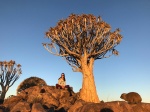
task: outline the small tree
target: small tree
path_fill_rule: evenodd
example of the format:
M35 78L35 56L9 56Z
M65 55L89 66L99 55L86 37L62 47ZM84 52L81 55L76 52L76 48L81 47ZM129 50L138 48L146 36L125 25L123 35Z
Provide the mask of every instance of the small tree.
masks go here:
M19 64L16 65L15 61L10 60L9 62L4 61L0 61L0 85L2 90L0 98L2 100L4 100L7 90L8 92L9 86L10 88L19 77L21 73L21 65Z
M97 17L97 18L91 14L85 14L79 15L71 14L67 19L63 20L61 20L58 22L56 27L50 28L48 32L46 32L46 37L51 40L50 43L42 43L46 50L47 50L51 53L58 56L64 57L65 59L73 69L73 71L81 72L83 76L83 80L82 87L80 94L80 98L85 101L90 102L96 102L94 103L100 102L96 91L96 88L94 80L93 69L94 61L98 59L101 59L109 57L113 54L118 55L118 51L114 49L120 42L122 40L122 36L118 33L121 31L117 29L113 32L111 32L111 26L102 20L101 17Z

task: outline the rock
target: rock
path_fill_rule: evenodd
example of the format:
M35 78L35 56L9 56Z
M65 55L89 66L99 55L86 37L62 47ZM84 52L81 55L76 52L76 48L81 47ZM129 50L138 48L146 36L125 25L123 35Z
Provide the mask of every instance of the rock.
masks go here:
M132 104L132 105L127 103L123 101L114 101L112 102L107 102L106 104L111 107L114 112L150 112L150 103L144 103L136 104Z
M32 106L32 111L30 112L46 112L42 105L39 103L34 103Z
M108 111L109 112L116 112L118 111L113 111L111 107L104 103L88 103L82 106L83 107L78 108L76 112L107 112ZM108 110L106 111L104 110Z
M46 111L47 112L55 112L55 108L56 108L54 105L50 105L46 106L48 105L43 105L43 107Z
M65 103L60 102L59 108L57 109L64 108L65 112L66 111L70 108L71 104L70 102L66 101L65 102Z
M114 112L112 109L108 108L103 108L99 111L102 112Z
M23 90L18 94L16 95L19 96L23 99L25 99L23 100L27 99L28 95L28 92L27 92Z
M60 108L54 111L57 112L68 112L63 108L64 107Z
M78 100L69 108L68 112L77 112L77 109L81 107L87 103L82 100Z
M70 107L73 103L74 105L74 103L76 100L74 96L70 96L70 93L66 90L62 90L61 93L61 95L59 99L60 104L58 109L61 109L62 112L62 108L63 109L67 111Z
M17 108L16 106L20 105L21 105L20 102L25 102L31 106L32 109L33 105L34 104L41 104L42 108L46 111L58 111L62 110L66 111L71 107L69 106L73 105L76 100L76 98L75 94L72 89L72 93L74 93L74 95L71 95L69 90L63 89L56 89L55 86L51 86L45 85L47 86L33 86L24 90L17 94L17 96L13 96L4 101L4 106L5 106L11 110L15 108L13 108L15 105L16 110L18 109L19 111L20 106Z
M63 90L63 89L59 92L62 92L60 94L60 98L66 97L70 97L70 94L67 89L66 91L65 89Z
M78 101L76 101L74 105L73 105L69 108L68 112L150 112L150 103L144 103L131 105L125 102L121 101L117 101L102 103L93 103L83 102L85 101L81 102L79 99Z
M86 102L80 99L79 92L78 93L74 93L73 90L60 89L56 89L55 86L51 86L45 85L47 86L35 86L25 89L15 96L13 96L5 100L3 105L0 105L0 112L18 112L38 112L40 109L40 112L150 112L150 103L128 104L127 102L123 101L102 102L100 103L92 103Z
M55 105L57 108L59 105L59 101L53 96L51 95L53 94L47 93L43 93L42 96L42 104L45 105L45 104L49 107L48 105Z
M70 98L69 96L67 100L73 105L77 99L75 96L71 96Z
M6 99L5 100L3 106L4 106L10 109L11 110L18 102L22 101L22 97L20 96L13 96L13 97Z
M19 102L9 111L12 112L30 112L31 111L30 106L27 102Z
M132 107L128 104L126 102L118 101L115 101L111 102L106 102L107 105L111 107L111 109L115 112L121 111L122 112L131 112L132 111Z

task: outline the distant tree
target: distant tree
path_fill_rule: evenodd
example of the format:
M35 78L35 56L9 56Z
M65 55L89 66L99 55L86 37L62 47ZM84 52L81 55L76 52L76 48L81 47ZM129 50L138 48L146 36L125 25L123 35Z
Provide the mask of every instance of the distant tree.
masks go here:
M109 57L113 54L118 55L118 51L114 48L121 42L122 38L123 37L119 34L120 30L118 29L117 29L113 32L111 32L111 26L102 20L101 17L97 17L97 19L94 15L90 14L83 14L81 15L71 14L67 19L61 20L58 22L56 27L50 28L48 32L46 32L46 36L49 40L50 38L50 43L43 43L43 45L47 51L57 56L60 56L64 58L69 64L73 69L73 71L81 72L83 76L83 80L82 87L80 94L80 98L85 101L90 102L96 102L94 103L100 102L100 101L97 94L96 89L93 72L93 69L94 61L98 59L101 59Z
M31 87L34 86L42 86L47 85L45 81L42 79L38 77L30 77L26 79L20 83L17 89L17 93L21 92L21 91Z
M6 93L8 90L14 83L19 77L21 73L21 66L20 64L16 64L15 61L11 60L9 62L5 61L0 61L0 84L2 91L0 97L1 100L4 100Z

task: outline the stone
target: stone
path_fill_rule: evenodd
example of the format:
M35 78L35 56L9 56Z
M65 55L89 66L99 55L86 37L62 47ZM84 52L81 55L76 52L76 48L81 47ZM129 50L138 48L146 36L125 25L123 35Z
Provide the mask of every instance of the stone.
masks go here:
M20 102L19 102L9 111L12 112L30 112L31 110L29 103L22 101Z
M77 108L78 109L81 107L86 104L86 102L82 100L78 100L69 108L68 112L77 112Z
M11 110L18 102L22 101L22 97L20 96L15 96L11 97L7 99L5 99L3 106L4 106L10 109Z
M51 105L55 105L57 108L59 105L59 101L53 96L49 93L43 93L42 98L42 104L45 105L43 104Z
M60 98L66 97L70 97L70 95L69 91L65 89L61 89L60 93L61 91L60 96Z
M34 103L32 106L32 111L30 112L46 112L42 105L39 103Z
M102 108L104 110L104 108L108 108L106 110L112 110L111 107L104 103L86 103L85 105L82 106L83 106L77 109L77 112L101 112L102 111ZM104 112L104 111L103 111ZM107 111L106 112L107 112ZM108 111L109 112L109 111ZM112 112L113 112L113 111Z

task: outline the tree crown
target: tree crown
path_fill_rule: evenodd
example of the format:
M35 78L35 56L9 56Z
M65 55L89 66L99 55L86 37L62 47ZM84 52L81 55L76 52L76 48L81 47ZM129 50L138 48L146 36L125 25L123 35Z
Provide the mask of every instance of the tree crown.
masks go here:
M100 16L96 18L94 15L90 14L84 14L80 15L72 14L66 19L62 20L59 21L55 27L51 27L47 33L46 31L46 37L52 41L48 44L44 43L44 47L51 53L55 55L65 57L66 60L71 64L73 64L79 67L80 67L80 63L79 60L84 56L88 57L87 58L87 64L91 58L95 59L93 60L109 57L113 54L118 55L118 51L114 48L121 42L122 38L122 37L119 32L121 30L117 29L113 32L111 32L111 27L108 23L104 22ZM107 56L106 55L107 51L111 51L111 54Z

